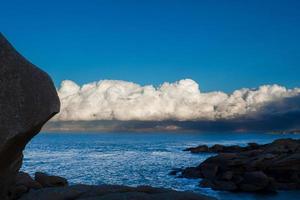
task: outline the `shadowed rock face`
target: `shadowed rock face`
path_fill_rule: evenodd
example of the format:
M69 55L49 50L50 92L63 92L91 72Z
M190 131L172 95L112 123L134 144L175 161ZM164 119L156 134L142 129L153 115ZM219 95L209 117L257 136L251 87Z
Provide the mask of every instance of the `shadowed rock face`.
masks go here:
M31 138L36 135L44 124L46 122L60 110L60 103L53 83L50 77L44 72L29 62L17 52L0 32L0 199L5 200L10 198L10 193L9 189L11 184L14 184L15 177L22 163L22 151Z

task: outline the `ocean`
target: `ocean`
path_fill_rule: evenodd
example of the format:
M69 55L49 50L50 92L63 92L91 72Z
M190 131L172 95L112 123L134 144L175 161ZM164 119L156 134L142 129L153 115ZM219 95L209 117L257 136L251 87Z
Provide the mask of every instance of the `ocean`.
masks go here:
M267 143L279 138L296 138L300 139L300 134L289 134L253 133L197 133L185 132L181 133L177 132L171 133L140 133L136 132L126 133L69 133L41 133L34 138L27 146L24 153L24 162L21 170L33 174L37 171L45 172L50 174L62 176L68 179L71 184L81 183L88 184L117 184L133 186L142 185L170 188L183 191L188 190L217 197L218 199L231 200L237 199L250 200L259 200L300 199L300 191L279 192L278 194L264 195L245 193L235 193L215 191L205 188L199 188L199 180L195 179L176 178L175 176L170 176L169 173L172 169L197 165L213 154L193 154L183 151L183 149L203 144L211 145L215 144L234 145L245 145L249 142Z

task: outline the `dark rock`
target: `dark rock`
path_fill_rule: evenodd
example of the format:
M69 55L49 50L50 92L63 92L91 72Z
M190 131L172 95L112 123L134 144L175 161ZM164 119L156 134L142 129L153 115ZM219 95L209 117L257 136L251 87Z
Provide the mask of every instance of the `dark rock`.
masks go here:
M296 189L300 189L300 140L290 139L280 139L268 144L259 145L255 143L251 143L247 146L238 148L235 146L231 146L215 145L208 150L211 151L218 151L220 153L207 159L197 167L191 167L186 170L182 170L188 174L184 177L191 178L205 178L200 185L207 186L217 190L231 190L251 192L271 192L278 189L283 190Z
M238 174L234 174L231 180L232 181L236 184L238 185L243 181L243 177L242 176Z
M197 147L188 148L183 151L190 151L192 153L198 153L205 152L209 152L209 149L207 145L201 145Z
M261 169L262 170L267 167L266 163L267 165L268 160L273 160L271 159L276 158L276 155L268 153L264 154L258 154L252 155L254 154L248 154L249 158L246 162L247 162L247 165L245 165L248 171L253 171L257 169Z
M234 183L230 181L226 181L217 180L213 181L212 182L212 186L211 188L215 190L220 190L233 191L237 190L237 185Z
M26 194L22 196L19 200L60 200L73 199L71 200L78 198L83 192L80 190L76 190L76 188L72 187L53 187L51 188L44 188L37 190L32 190L30 191Z
M299 148L299 140L289 139L278 139L271 143L264 146L264 153L282 154L283 153L296 153L296 152Z
M260 147L260 145L256 143L248 143L248 150L251 150L256 149Z
M214 145L210 148L211 153L212 152L216 152L214 153L222 152L225 146L223 145L216 144Z
M12 189L11 190L13 194L13 198L12 196L13 199L17 199L21 197L21 196L29 191L28 187L27 187L23 185L19 185L17 186L16 186Z
M149 186L132 187L112 185L91 186L85 185L72 185L74 186L62 187L57 187L45 188L37 190L33 190L26 194L21 197L20 200L64 200L68 199L77 200L118 200L122 199L135 200L192 200L212 200L215 198L208 197L206 196L188 192L178 192L173 190L149 187Z
M172 170L169 174L169 175L174 176L178 174L180 172L176 170Z
M203 176L201 172L198 168L193 167L189 167L185 169L182 172L181 176L185 178L192 178L196 179L198 178L202 178Z
M31 189L40 189L42 188L41 184L40 184L32 179L29 174L28 174L24 172L19 172L16 177L15 185L10 188L11 196L12 199L16 199L20 197L22 195L27 192Z
M246 172L243 177L243 181L241 182L240 187L243 191L250 192L263 191L267 189L268 189L269 183L269 178L261 171L256 171L252 172Z
M212 180L206 179L202 179L200 182L200 186L206 188L212 188L213 186Z
M56 90L50 77L44 72L29 62L16 51L0 32L0 111L1 109L0 118L0 199L5 200L11 198L11 192L8 191L14 184L16 176L22 164L22 152L25 146L40 130L45 123L54 115L59 112L60 105Z
M299 183L294 183L296 182L289 183L275 182L275 188L276 188L280 190L300 190Z
M174 176L181 172L182 172L183 169L181 168L173 168L171 172L168 174Z
M237 145L226 146L218 144L213 145L212 147L208 147L207 145L200 145L196 147L191 147L184 150L185 151L189 151L192 153L237 153L246 151L255 150L259 148L264 145L259 145L256 143L248 143L248 146L244 147L241 147Z
M16 178L16 186L22 185L27 187L29 189L38 189L42 188L42 185L38 182L32 179L30 175L24 172L19 172Z
M294 153L294 154L283 156L285 157L278 157L278 159L274 159L272 162L272 165L270 166L270 170L274 170L289 171L299 171L300 167L300 153Z
M241 152L245 150L246 149L237 145L233 145L231 146L225 147L227 146L224 147L222 152L225 153L232 153Z
M223 173L221 177L221 179L226 180L228 181L232 179L234 174L232 171L227 171Z
M218 171L218 165L212 164L208 164L204 163L200 166L200 170L203 178L211 179L215 178L216 175Z
M65 178L57 176L53 176L40 172L36 172L35 175L35 181L36 181L42 185L44 187L64 187L68 185L68 181Z

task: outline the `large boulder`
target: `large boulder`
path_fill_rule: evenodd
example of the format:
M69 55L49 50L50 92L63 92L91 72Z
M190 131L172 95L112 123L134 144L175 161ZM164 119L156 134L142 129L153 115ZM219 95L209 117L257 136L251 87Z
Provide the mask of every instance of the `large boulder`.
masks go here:
M22 152L27 143L37 134L45 123L60 110L60 104L55 87L50 77L44 72L32 64L17 52L0 32L0 112L0 195L0 199L5 200L10 198L11 194L10 189L11 185L15 184L15 178L22 163Z

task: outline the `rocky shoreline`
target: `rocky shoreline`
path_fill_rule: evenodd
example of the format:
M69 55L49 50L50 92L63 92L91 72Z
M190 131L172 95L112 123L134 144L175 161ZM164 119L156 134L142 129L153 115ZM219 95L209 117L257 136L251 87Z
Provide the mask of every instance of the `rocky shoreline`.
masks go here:
M208 187L217 190L252 192L275 192L278 190L300 190L300 140L292 139L279 139L272 142L272 143L260 145L255 143L249 143L246 147L241 147L236 145L230 146L225 146L217 144L210 147L206 145L185 149L185 151L189 151L192 153L214 153L218 154L207 159L199 165L195 167L189 167L182 170L175 170L170 173L174 175L180 173L180 177L191 178L201 178L200 185L202 187Z
M45 173L36 172L33 179L30 175L24 172L19 172L16 179L16 184L11 190L11 199L26 200L90 200L94 199L101 200L118 200L122 199L133 200L169 200L215 200L213 198L189 192L180 192L169 189L157 188L146 186L131 187L118 185L87 185L81 184L73 185L69 185L67 180L65 178L57 176L52 176Z

